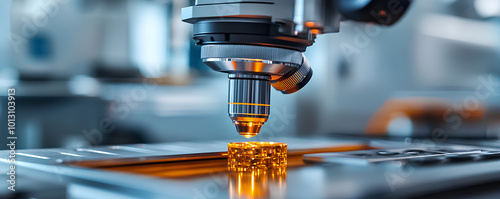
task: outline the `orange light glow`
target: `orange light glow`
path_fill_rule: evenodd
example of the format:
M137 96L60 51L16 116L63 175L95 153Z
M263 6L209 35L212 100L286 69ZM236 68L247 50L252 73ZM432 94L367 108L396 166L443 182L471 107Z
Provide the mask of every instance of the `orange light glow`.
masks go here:
M228 170L233 171L249 171L255 169L286 169L287 161L287 143L263 142L242 142L238 143L228 143Z
M313 22L306 22L305 25L307 27L316 27L317 25L317 23Z
M272 195L275 197L280 194L284 194L286 187L287 148L287 143L263 142L242 142L238 143L228 143L228 170L229 192L231 198L268 198Z
M384 17L388 16L386 15L388 14L384 11L382 9L379 13L379 16Z
M286 187L286 178L287 174L286 169L282 170L260 170L256 170L248 171L233 171L228 172L228 177L230 198L270 198L271 196L274 198L284 198Z
M411 97L409 98L400 98L387 100L375 113L371 118L366 128L366 133L372 135L383 135L387 134L389 125L393 119L400 117L404 117L416 122L431 122L437 124L446 122L444 116L450 114L454 104L446 99L429 97ZM482 119L485 114L485 109L483 104L479 104L477 109L470 110L466 109L460 114L466 114L469 116L463 119L464 122L473 122Z

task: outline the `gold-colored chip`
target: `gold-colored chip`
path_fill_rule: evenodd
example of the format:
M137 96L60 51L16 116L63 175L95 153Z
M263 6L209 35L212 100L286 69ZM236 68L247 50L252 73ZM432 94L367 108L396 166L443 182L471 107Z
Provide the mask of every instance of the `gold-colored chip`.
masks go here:
M287 161L287 143L263 142L242 142L238 143L228 143L228 171L243 171L267 169L286 169Z

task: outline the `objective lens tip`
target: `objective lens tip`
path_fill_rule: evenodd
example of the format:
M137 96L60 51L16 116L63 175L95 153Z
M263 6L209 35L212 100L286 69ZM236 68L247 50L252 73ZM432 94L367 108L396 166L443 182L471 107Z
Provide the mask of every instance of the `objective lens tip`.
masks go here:
M253 137L257 135L257 133L253 134L252 134L248 132L240 132L238 133L246 138L250 138Z
M235 121L234 123L239 134L245 137L246 138L250 138L255 136L260 132L261 126L264 124L260 122L241 122Z

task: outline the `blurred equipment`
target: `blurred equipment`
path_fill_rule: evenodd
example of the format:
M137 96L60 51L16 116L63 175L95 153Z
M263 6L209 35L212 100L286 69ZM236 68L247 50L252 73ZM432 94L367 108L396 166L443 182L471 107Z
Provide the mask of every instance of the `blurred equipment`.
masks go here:
M399 98L387 100L372 117L368 123L366 129L366 134L374 136L382 136L387 134L388 136L429 137L434 137L449 126L453 126L471 123L484 120L486 113L486 109L483 104L479 104L476 109L466 109L458 111L454 110L453 103L447 100L439 98L423 97L412 97L410 98Z
M270 85L285 94L290 94L299 90L308 83L313 74L308 59L301 53L314 43L316 35L324 33L334 33L339 31L341 16L358 21L369 22L385 25L390 25L396 22L408 8L410 1L406 0L396 2L387 0L381 1L368 0L364 1L330 0L301 1L279 0L262 0L256 1L234 0L197 0L195 6L184 8L182 12L183 21L194 24L193 38L197 41L197 45L202 45L201 58L206 65L216 71L229 73L229 115L240 134L248 138L258 134L262 126L268 119L270 112Z

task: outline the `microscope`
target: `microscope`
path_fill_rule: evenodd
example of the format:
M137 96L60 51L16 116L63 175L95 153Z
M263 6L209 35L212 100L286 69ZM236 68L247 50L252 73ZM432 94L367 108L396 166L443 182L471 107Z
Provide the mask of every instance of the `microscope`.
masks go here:
M392 25L400 19L409 7L411 0L196 0L195 5L182 9L182 21L193 24L193 37L197 45L201 45L201 58L204 64L216 71L228 73L229 85L228 113L239 134L248 138L252 137L258 134L262 126L268 119L270 112L270 94L271 86L285 94L295 93L306 85L311 78L313 73L309 61L303 54L308 46L314 45L316 35L339 32L340 20L351 20L382 25Z

